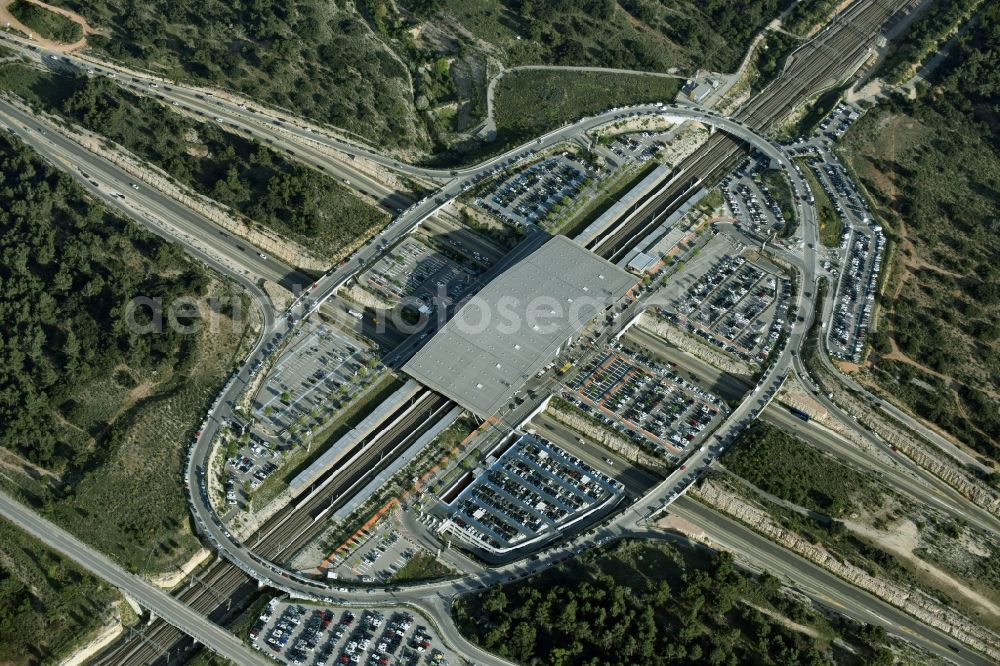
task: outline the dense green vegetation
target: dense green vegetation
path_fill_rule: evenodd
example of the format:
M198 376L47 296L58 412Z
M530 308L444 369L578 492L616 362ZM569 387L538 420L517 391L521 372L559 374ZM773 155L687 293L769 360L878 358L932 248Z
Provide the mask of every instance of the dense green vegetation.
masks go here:
M183 297L200 300L210 286L210 277L169 244L89 202L72 180L48 167L5 133L0 138L0 271L0 318L4 323L0 372L0 442L13 454L60 475L61 481L37 474L38 482L8 471L4 482L23 484L18 490L61 524L134 569L187 558L197 545L186 529L186 509L179 471L182 449L196 421L155 423L155 433L131 428L143 419L129 393L141 385L152 394L156 382L174 378L173 393L191 398L200 411L211 390L217 389L221 376L201 381L197 353L202 339L167 326L157 334L137 335L129 328L126 307L135 296L160 297L166 305ZM0 534L0 594L5 612L0 624L0 654L23 655L37 661L66 649L78 633L93 627L115 594L14 531ZM165 389L150 399L154 407L161 403L171 418L185 416ZM135 321L148 322L148 311L138 310Z
M887 80L898 83L909 77L917 66L929 55L942 46L945 38L971 15L976 6L982 4L982 0L942 0L928 6L918 19L908 28L894 45L893 50L881 66L882 74Z
M820 94L805 110L804 114L786 131L782 132L785 137L791 139L812 134L833 109L842 99L844 91L844 87L838 87Z
M522 70L506 74L496 85L494 101L495 108L496 136L490 141L474 140L455 145L451 151L435 155L427 163L438 166L475 163L531 140L539 135L580 118L612 107L671 100L675 97L683 80L639 74L629 75L559 70Z
M846 134L845 149L852 165L902 249L892 267L893 277L881 299L883 314L880 328L888 337L878 341L872 372L876 380L921 416L939 424L977 450L994 458L1000 457L1000 324L1000 270L995 259L1000 255L1000 122L995 101L1000 81L1000 6L988 2L968 31L960 37L916 100L893 98L870 111ZM892 338L904 355L921 366L915 367L889 357Z
M496 111L497 143L512 144L523 142L566 123L611 107L674 100L682 80L640 75L616 75L588 72L579 72L527 70L505 75L497 85L495 101Z
M737 478L719 476L718 481L762 505L776 522L813 543L820 544L832 553L876 575L911 585L919 584L918 578L893 555L847 528L840 519L857 511L877 511L885 502L885 491L875 479L848 467L780 429L756 420L723 455L722 461L728 471L783 502L761 495Z
M844 220L837 212L829 196L821 185L807 159L796 159L800 167L804 178L809 185L814 198L814 207L816 211L819 225L819 237L822 244L828 247L838 247L843 231Z
M453 573L451 569L442 563L435 557L428 553L418 553L407 562L392 578L392 582L399 582L424 580L446 576Z
M792 435L761 421L754 421L725 453L722 460L727 469L768 493L811 510L838 517L850 511L862 494L874 493L871 479L845 466Z
M655 71L735 70L755 34L792 3L788 0L670 0L557 0L549 3L518 0L405 0L400 7L386 0L361 0L341 6L314 0L293 3L268 1L234 5L223 1L54 0L82 14L94 26L107 32L89 37L91 46L124 63L152 69L172 79L210 82L355 133L386 147L423 150L451 150L482 117L489 59L500 59L505 65L530 64L587 65Z
M794 33L804 35L809 34L813 27L822 24L840 2L836 0L801 0L794 4L781 25L784 29Z
M766 575L756 578L737 570L727 552L707 557L701 552L682 551L667 545L642 542L623 542L608 550L591 551L566 564L524 580L461 599L454 607L455 620L463 633L487 649L521 663L570 665L583 664L769 664L891 664L891 653L883 647L884 633L872 628L832 627L823 617L781 593L777 579ZM787 627L788 619L818 630L820 638L815 639ZM830 642L837 633L852 644L853 654L841 643Z
M177 114L150 97L135 95L105 77L58 77L18 64L0 65L0 87L5 87L116 142L168 172L179 181L284 235L288 235L321 255L335 257L359 238L371 233L389 218L386 214L360 200L332 178L304 166L261 144L225 131L213 122L198 122Z
M676 67L692 72L699 68L715 71L732 71L737 67L754 34L791 3L786 0L754 0L746 3L729 0L558 0L543 2L530 2L522 0L482 0L472 3L455 0L407 0L423 16L432 16L437 12L454 18L478 38L502 49L510 64L539 64L582 65L660 71Z
M12 15L43 38L65 43L73 43L83 38L83 30L80 24L62 15L39 6L26 0L15 0L8 8Z
M92 35L88 41L91 46L122 62L155 70L171 79L209 81L249 96L355 132L386 146L423 144L424 140L416 120L407 67L373 32L360 12L318 0L282 1L264 0L239 4L224 0L155 0L151 2L98 0L56 0L56 4L78 11L95 28L107 30L107 35Z
M187 524L187 509L180 470L185 447L209 401L231 369L248 337L247 320L233 321L235 310L251 316L251 307L170 244L92 203L70 177L56 172L4 133L0 140L0 264L0 318L4 323L0 372L0 440L11 456L22 456L27 474L6 473L4 483L50 515L54 520L134 570L170 568L183 562L199 547ZM163 326L151 332L136 332L132 324L152 323L150 307L129 308L136 297L159 299L164 310ZM174 326L174 322L197 327L193 333ZM212 324L199 320L211 312Z
M71 650L83 633L96 629L102 620L109 616L109 604L120 597L116 591L53 552L6 521L0 521L0 650L4 663L51 663Z
M169 328L159 335L134 335L122 311L134 296L151 294L170 299L185 295L199 295L206 286L203 272L185 260L179 251L97 206L89 206L71 179L41 164L28 150L8 139L6 134L0 138L0 279L4 287L0 296L0 318L4 323L0 372L0 443L31 461L56 470L85 463L94 454L87 445L94 432L65 425L64 419L74 420L76 406L70 399L74 388L99 376L110 376L120 363L135 368L181 365L188 357L189 339ZM147 316L144 309L137 316Z
M758 92L768 85L780 72L787 57L800 43L796 38L784 33L771 31L767 33L762 43L755 52L752 59L752 65L756 73L751 88L754 93Z

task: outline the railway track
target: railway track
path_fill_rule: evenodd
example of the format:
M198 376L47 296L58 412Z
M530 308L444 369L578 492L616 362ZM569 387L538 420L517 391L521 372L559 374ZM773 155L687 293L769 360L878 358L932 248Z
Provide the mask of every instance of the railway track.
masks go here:
M255 553L270 561L280 561L291 556L317 536L325 526L324 516L346 504L355 490L361 487L377 474L383 466L380 461L388 462L407 448L454 406L447 398L425 389L387 418L388 427L376 431L362 440L348 453L342 466L336 466L304 490L283 509L272 516L245 542ZM219 623L231 620L246 604L231 604L256 596L257 582L227 560L217 560L202 573L191 575L188 586L177 594L180 600ZM156 619L142 631L128 633L91 663L102 666L182 663L181 657L193 647L191 639L173 626Z
M865 52L876 31L897 9L901 2L890 0L857 0L815 38L793 54L784 71L736 116L754 131L764 130L795 106L814 94L827 80L836 79ZM272 560L288 556L310 540L323 528L322 515L345 504L351 488L359 487L378 469L370 464L405 448L408 444L451 406L446 399L429 391L417 398L425 401L412 417L393 425L381 441L356 458L328 486L273 516L248 541L256 552ZM742 156L743 144L721 133L715 133L701 149L680 164L686 177L669 183L646 204L656 213L636 217L633 224L595 240L592 249L605 258L622 257L642 238L651 221L695 182L713 183ZM185 603L220 623L228 622L255 595L256 583L231 563L220 559L189 580L194 581L176 595ZM190 638L158 618L141 632L129 632L91 663L103 666L181 663L191 649Z
M799 104L818 92L829 82L836 82L862 57L877 34L877 29L903 5L899 0L860 0L848 8L812 40L791 54L783 72L737 113L736 118L748 127L758 132L765 131ZM595 237L588 246L592 251L613 262L619 261L658 224L669 211L680 204L679 197L692 190L692 184L712 185L745 155L745 144L719 132L713 134L702 148L681 162L677 169L685 177L667 182L661 191L649 199L646 212L636 216L627 224Z

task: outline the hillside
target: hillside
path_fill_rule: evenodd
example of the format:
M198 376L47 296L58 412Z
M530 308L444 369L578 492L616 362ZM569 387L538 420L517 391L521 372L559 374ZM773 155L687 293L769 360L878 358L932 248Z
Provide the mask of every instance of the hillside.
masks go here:
M271 1L239 6L219 0L138 3L132 0L59 0L55 3L78 12L103 34L93 35L88 43L101 54L123 63L155 71L167 77L217 85L359 135L383 147L419 156L448 149L469 136L485 115L485 90L489 79L499 68L527 64L583 65L693 74L696 70L731 71L737 67L756 33L792 4L789 0L711 1L675 0L565 0L531 3L518 0L488 0L472 3L449 0L406 0L398 4L380 0L366 0L334 4L311 0L294 3ZM824 9L827 0L805 0L798 4Z
M833 664L892 663L882 635L874 629L831 620L781 590L779 581L771 576L752 577L736 568L729 553L713 555L663 544L624 541L606 549L596 550L522 581L500 586L462 599L454 608L454 617L462 633L489 650L520 663L563 664L747 664Z
M989 5L914 100L896 98L869 111L846 136L845 152L891 231L896 252L882 298L880 318L868 375L890 394L984 455L1000 460L1000 274L995 260L1000 254L1000 122L995 105L1000 84L1000 56L995 47L1000 39L1000 6Z
M93 202L69 176L56 171L6 133L0 136L0 252L5 259L0 267L0 317L4 322L0 374L0 454L4 486L44 510L54 520L133 570L173 568L186 561L200 546L190 531L180 464L202 412L251 338L257 316L246 298L170 244ZM159 300L164 315L160 324L151 306Z
M47 112L61 116L115 142L143 160L155 165L182 183L241 214L269 230L306 248L316 257L330 261L339 260L346 248L358 238L370 235L388 221L388 215L358 197L332 177L305 166L262 143L221 128L219 124L176 113L153 98L135 94L104 77L66 76L49 73L18 63L0 64L0 89L9 90Z

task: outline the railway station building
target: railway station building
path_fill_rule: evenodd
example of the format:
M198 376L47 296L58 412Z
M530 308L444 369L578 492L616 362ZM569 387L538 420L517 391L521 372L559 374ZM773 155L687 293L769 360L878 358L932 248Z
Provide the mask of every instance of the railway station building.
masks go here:
M495 415L530 378L541 370L575 339L586 325L621 301L637 284L636 276L599 257L565 236L554 236L532 253L494 279L464 304L402 369L414 379L453 400L483 419Z

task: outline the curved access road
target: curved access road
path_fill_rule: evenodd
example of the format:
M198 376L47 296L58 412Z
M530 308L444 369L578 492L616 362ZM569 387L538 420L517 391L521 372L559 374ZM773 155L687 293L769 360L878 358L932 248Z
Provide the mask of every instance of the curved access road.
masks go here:
M211 504L205 473L213 439L229 416L240 395L276 345L271 344L285 333L275 330L243 364L223 390L210 411L187 460L186 478L192 512L198 529L224 557L260 582L299 596L343 603L386 602L393 599L418 599L430 594L453 594L502 581L520 568L518 563L483 571L458 580L417 584L401 587L398 593L388 589L352 588L316 581L263 559L229 533ZM788 372L814 316L814 289L798 289L797 317L781 351L757 386L732 413L716 433L717 449L728 445L759 413L777 391ZM738 122L701 109L677 106L648 105L625 110L616 110L576 124L587 126L610 122L624 115L659 115L676 121L696 119L741 139L772 158L786 170L796 189L802 191L805 185L785 154L769 141ZM695 452L688 462L691 471L677 470L645 497L611 523L612 527L619 529L663 508L682 493L709 464L714 455L706 450ZM313 311L355 272L361 269L368 256L363 249L355 258L319 279L311 290L298 300L289 313L290 319L299 320ZM799 284L812 285L815 280L815 247L817 229L815 213L800 201L797 205L803 248L803 261L794 265L800 274ZM617 325L622 327L646 306L647 294L634 301L622 314ZM407 213L398 219L387 235L402 233L424 213ZM417 210L438 205L453 195L436 196L433 203L418 203ZM557 545L545 553L560 552L566 547ZM556 133L574 131L576 127L570 126Z

